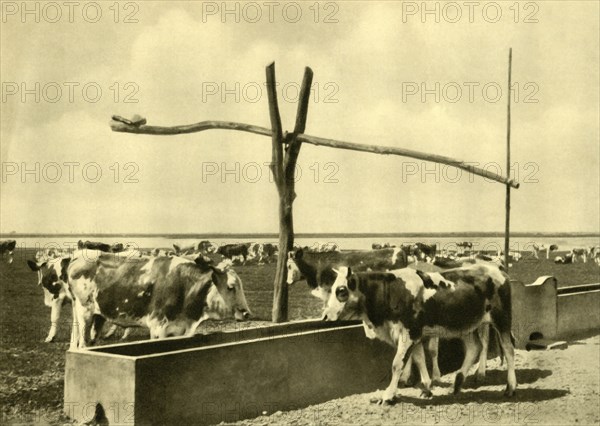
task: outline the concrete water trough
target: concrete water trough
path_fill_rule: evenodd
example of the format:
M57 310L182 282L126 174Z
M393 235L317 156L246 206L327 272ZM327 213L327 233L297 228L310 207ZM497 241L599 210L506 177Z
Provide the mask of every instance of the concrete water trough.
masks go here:
M517 348L526 348L534 342L541 340L550 342L560 340L568 341L580 337L600 333L600 283L563 287L559 287L556 278L549 276L538 277L534 283L524 284L516 280L511 281L513 332L515 336Z
M233 331L228 331L190 337L119 344L67 352L65 374L65 411L69 417L85 422L93 418L105 424L163 425L168 424L214 424L223 421L235 421L281 410L295 409L349 395L383 389L389 384L391 364L395 351L384 343L367 339L361 324L357 322L333 323L312 320ZM457 369L461 360L443 355L461 353L460 341L442 343L439 363L442 374Z

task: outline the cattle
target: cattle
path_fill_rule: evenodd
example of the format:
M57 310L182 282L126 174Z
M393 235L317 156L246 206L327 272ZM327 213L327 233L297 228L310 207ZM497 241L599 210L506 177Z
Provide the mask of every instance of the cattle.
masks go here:
M13 261L13 253L16 246L16 240L3 240L1 241L0 242L0 256L3 258L7 257L6 258L6 262L10 265Z
M174 253L177 255L189 255L198 254L206 255L210 253L214 253L216 250L216 245L207 240L203 240L196 244L195 243L189 244L185 246L181 246L177 244L173 243Z
M185 258L164 256L124 260L99 251L83 250L75 253L67 271L70 286L74 299L74 316L78 324L78 330L72 333L71 348L84 348L93 342L90 330L95 315L102 319L108 319L121 326L141 326L149 328L152 339L183 335L192 336L199 324L208 319L221 319L234 318L241 321L249 318L250 311L247 305L241 279L231 267L231 261L225 261L215 267L207 263L204 257L200 256L194 261ZM100 330L102 323L98 322L96 327Z
M395 248L396 246L396 245L388 243L378 244L380 243L373 243L371 247L375 250L386 248Z
M557 264L572 264L573 262L573 255L572 253L568 253L563 256L556 256L554 259L554 263Z
M408 266L408 258L400 248L348 252L327 252L319 253L308 251L304 249L295 249L288 253L287 269L288 268L287 280L288 286L304 279L310 288L313 295L325 301L327 300L331 286L335 280L336 276L333 269L348 265L358 271L374 270L379 271L402 268Z
M473 247L473 243L471 242L460 242L456 244L460 252L464 253L468 248L469 252Z
M532 243L532 252L533 256L535 259L539 259L540 254L545 253L546 255L546 259L550 259L550 253L557 250L558 246L554 244L548 245L536 243L534 243L536 242Z
M310 246L310 250L314 252L339 252L339 245L333 242L317 242Z
M176 255L176 253L172 250L167 250L159 248L154 248L154 249L150 251L149 255L153 257L161 257L166 256L171 257Z
M276 245L269 243L249 243L248 250L248 259L257 259L257 263L260 264L270 263L276 257L278 249Z
M29 268L38 274L38 285L43 287L44 295L44 304L51 308L51 322L50 329L44 342L52 342L55 338L57 331L63 305L72 303L72 295L68 287L67 269L71 259L70 254L60 249L51 248L42 251L38 251L35 256L36 261L30 260L27 261ZM117 325L113 324L105 336L107 338L113 335L117 328ZM129 336L131 329L127 328L121 339L125 339ZM95 328L92 332L96 334Z
M414 246L414 253L418 260L425 261L432 263L436 255L437 248L436 244L426 244L417 242Z
M572 263L577 263L578 259L582 261L583 263L587 263L588 249L584 248L573 248L570 253L572 256Z
M248 244L227 244L221 246L217 248L217 253L228 259L234 260L234 258L242 257L243 263L245 263L248 257Z
M594 262L599 266L600 266L600 246L591 246L589 250L589 255L590 259Z
M28 260L27 263L31 270L38 273L38 285L43 287L44 295L44 304L51 308L51 325L47 336L44 342L52 342L56 335L62 308L63 305L72 301L71 293L68 288L67 279L67 268L70 261L69 257L49 255L38 252L36 255L36 261Z
M81 250L83 249L98 250L109 253L118 253L126 250L126 247L121 243L115 243L111 245L106 243L99 242L85 241L79 240L77 245L77 249ZM129 244L128 247L132 247Z
M478 375L485 374L485 360L487 356L487 343L488 323L496 331L508 368L506 396L512 396L517 386L514 363L514 341L511 334L511 315L510 282L507 275L493 265L480 263L460 268L430 274L408 268L386 272L353 272L351 268L341 267L333 284L322 319L329 321L358 317L362 319L367 337L380 339L394 347L397 351L392 366L392 379L380 402L390 403L394 401L399 379L406 371L404 364L408 367L414 362L419 370L423 387L422 397L431 397L431 381L425 362L423 343L425 338L460 338L465 346L465 356L462 366L455 379L454 394L458 393L469 370L479 356L480 362Z

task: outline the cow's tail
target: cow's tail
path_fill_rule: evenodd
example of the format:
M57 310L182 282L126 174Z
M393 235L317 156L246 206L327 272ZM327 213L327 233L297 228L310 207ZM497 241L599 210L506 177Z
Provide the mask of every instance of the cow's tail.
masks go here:
M503 365L504 364L505 354L501 341L500 332L494 324L490 324L492 328L495 332L494 335L496 338L496 343L499 349L500 355L501 365ZM514 335L511 330L510 337L511 343L515 348L515 343L516 343Z

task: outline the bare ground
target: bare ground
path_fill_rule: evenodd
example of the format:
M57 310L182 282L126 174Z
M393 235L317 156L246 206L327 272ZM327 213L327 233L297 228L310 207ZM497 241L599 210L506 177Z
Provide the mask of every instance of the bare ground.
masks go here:
M371 403L370 400L379 396L381 392L358 394L297 410L275 413L235 423L243 425L265 425L269 424L294 425L333 424L346 425L384 425L417 424L437 425L452 424L570 424L591 425L600 423L600 335L580 341L572 342L566 350L532 351L516 350L516 362L518 386L516 395L512 398L503 397L503 392L506 382L506 368L497 360L488 360L488 374L483 385L475 388L471 375L467 380L465 388L457 397L451 394L455 373L442 377L442 385L433 389L433 399L419 399L420 390L416 388L398 389L396 405L384 406Z

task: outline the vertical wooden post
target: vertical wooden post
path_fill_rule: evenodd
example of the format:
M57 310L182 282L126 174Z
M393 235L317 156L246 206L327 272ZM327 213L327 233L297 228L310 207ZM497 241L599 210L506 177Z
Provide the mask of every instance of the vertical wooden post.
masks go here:
M507 137L506 160L506 169L507 173L506 175L510 180L510 169L511 165L510 158L510 143L511 121L511 79L512 57L512 47L509 51L508 80L508 91L507 120ZM509 255L510 211L510 185L506 184L506 199L505 206L506 210L505 227L505 247L504 249L505 255L504 259L505 265L508 271L509 265Z
M292 249L294 240L293 219L293 202L296 196L295 191L295 168L302 141L297 140L297 135L304 132L306 124L313 73L310 68L306 67L301 89L294 132L285 136L285 141L288 145L283 156L283 146L284 140L276 95L275 74L274 64L272 63L266 68L269 107L272 130L272 162L271 166L279 197L279 252L274 282L274 295L272 315L272 321L276 323L288 321L287 257L287 253Z

